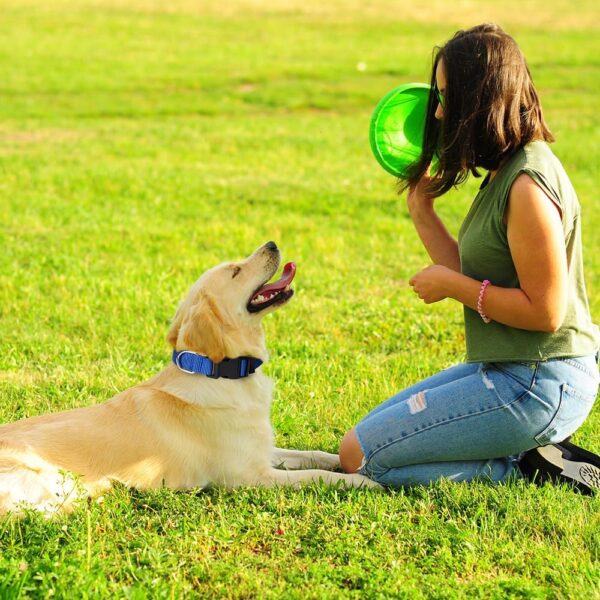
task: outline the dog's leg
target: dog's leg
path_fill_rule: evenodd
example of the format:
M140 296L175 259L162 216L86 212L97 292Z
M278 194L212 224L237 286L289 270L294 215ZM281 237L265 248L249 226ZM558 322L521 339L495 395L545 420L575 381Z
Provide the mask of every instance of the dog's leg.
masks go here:
M328 470L336 470L340 468L340 461L338 455L320 451L305 451L275 448L274 450L272 464L276 467L286 469L307 469L314 468Z
M298 487L304 484L319 482L332 486L342 482L346 488L358 488L365 487L383 489L378 483L362 475L356 473L352 474L338 473L318 469L290 471L273 469L265 475L266 476L255 482L259 485L270 487L278 485Z

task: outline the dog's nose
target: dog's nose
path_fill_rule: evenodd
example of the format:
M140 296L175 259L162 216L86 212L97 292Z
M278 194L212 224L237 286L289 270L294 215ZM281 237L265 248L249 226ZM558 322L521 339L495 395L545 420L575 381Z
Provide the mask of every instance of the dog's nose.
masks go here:
M270 241L265 244L265 248L271 251L273 251L277 250L277 246L275 242L271 241Z

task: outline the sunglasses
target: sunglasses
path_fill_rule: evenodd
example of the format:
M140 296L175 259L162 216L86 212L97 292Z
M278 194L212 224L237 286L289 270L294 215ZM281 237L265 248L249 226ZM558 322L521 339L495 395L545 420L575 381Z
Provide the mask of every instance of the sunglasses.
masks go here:
M445 98L444 96L440 91L438 87L436 82L433 87L433 91L437 100L437 102L442 106L440 107L444 108L445 102Z

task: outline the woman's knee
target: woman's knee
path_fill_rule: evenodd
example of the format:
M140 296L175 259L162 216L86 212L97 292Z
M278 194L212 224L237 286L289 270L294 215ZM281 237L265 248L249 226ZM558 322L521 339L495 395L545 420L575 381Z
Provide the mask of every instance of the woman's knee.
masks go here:
M339 451L340 463L343 470L347 473L354 473L358 471L362 464L364 457L362 449L358 441L354 428L345 434L340 445Z

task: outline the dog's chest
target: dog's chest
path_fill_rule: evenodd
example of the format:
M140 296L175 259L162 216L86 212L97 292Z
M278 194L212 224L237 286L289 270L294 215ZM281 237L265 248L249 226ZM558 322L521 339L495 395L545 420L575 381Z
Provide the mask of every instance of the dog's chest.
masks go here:
M176 470L182 472L184 481L197 481L201 486L205 481L231 486L246 482L248 474L262 471L270 466L273 444L273 433L270 420L272 381L259 372L243 381L198 380L200 384L186 399L195 407L187 412L178 429L179 435L170 436L172 457L178 466Z

